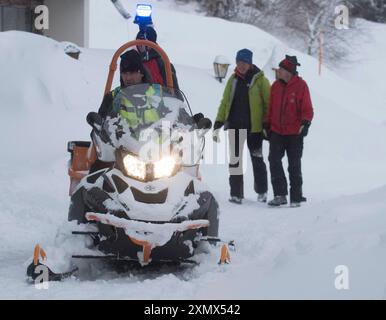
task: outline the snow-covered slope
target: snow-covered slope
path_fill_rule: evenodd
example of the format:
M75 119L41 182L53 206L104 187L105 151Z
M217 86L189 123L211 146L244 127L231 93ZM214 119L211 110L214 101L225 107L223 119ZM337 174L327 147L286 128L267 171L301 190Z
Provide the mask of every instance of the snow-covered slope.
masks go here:
M231 61L239 48L248 47L254 50L256 63L272 77L270 70L285 53L296 53L302 64L301 74L309 82L315 106L315 118L310 135L306 140L304 162L305 194L310 200L303 208L292 210L271 210L255 202L250 166L246 178L246 204L241 208L226 203L229 190L226 164L207 164L201 167L205 182L212 188L220 203L222 213L220 231L222 237L236 240L237 250L232 256L232 264L225 267L217 266L218 252L200 256L201 266L181 271L168 269L150 274L137 273L122 275L106 272L99 274L102 280L90 281L69 280L64 283L54 284L46 291L39 291L24 282L25 267L23 263L30 254L36 242L45 243L53 241L57 227L66 221L68 204L68 190L66 141L87 139L90 130L85 121L86 112L97 109L101 100L108 67L113 50L84 50L78 62L65 55L57 42L39 36L17 32L0 32L0 111L2 122L0 129L0 144L3 150L0 165L0 292L1 298L151 298L192 299L221 298L378 298L385 297L386 277L383 272L386 266L384 219L385 206L386 148L385 144L386 128L375 121L386 117L386 112L377 114L377 119L373 119L363 109L363 94L329 70L324 70L322 78L317 76L317 61L287 48L274 38L254 27L159 8L156 23L160 34L159 43L169 53L176 67L181 88L186 92L194 112L202 112L214 119L224 87L213 78L211 64L217 54L226 55ZM338 292L334 286L334 267L344 264L351 269L351 291ZM107 20L116 13L103 11ZM183 20L184 29L174 27ZM366 110L376 107L367 104Z
M360 19L357 23L360 28L358 37L354 39L352 44L353 48L348 58L349 63L342 63L337 71L343 77L349 80L352 84L356 86L358 92L363 92L369 101L364 106L364 111L374 103L380 107L376 110L371 109L367 112L374 112L374 116L380 115L384 125L386 125L386 121L382 115L386 112L386 93L384 80L384 76L386 72L385 54L386 50L386 24L376 23Z

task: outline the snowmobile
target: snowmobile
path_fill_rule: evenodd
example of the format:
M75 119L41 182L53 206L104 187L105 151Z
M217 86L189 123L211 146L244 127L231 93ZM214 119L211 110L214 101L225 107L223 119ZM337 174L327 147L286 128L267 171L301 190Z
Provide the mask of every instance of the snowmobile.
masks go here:
M67 143L71 157L69 168L71 201L68 216L68 222L57 238L57 246L45 250L36 244L33 256L33 261L27 268L27 276L34 280L44 272L47 281L63 280L77 272L79 259L96 259L134 263L142 267L157 263L196 263L192 259L200 243L221 244L220 263L229 263L229 246L234 246L233 242L223 242L218 238L219 216L218 203L201 180L199 165L205 145L205 134L211 127L211 122L201 114L193 115L185 95L173 88L171 65L166 53L157 45L145 40L135 40L127 43L116 52L112 60L105 90L105 95L110 92L118 58L126 50L134 46L144 45L155 49L164 60L167 78L167 87L156 84L140 84L119 89L113 98L111 115L102 120L97 113L90 113L86 119L92 127L91 142L74 141ZM96 159L113 165L91 172L90 168Z

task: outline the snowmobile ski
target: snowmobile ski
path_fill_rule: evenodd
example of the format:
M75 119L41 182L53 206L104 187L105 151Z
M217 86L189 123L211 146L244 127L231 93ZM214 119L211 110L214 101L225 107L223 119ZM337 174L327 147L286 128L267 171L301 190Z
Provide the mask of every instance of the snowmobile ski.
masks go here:
M40 257L45 261L47 257L45 251L41 248L39 244L36 244L34 251L33 262L28 266L27 271L27 276L34 281L40 276L43 281L61 281L72 276L78 271L77 267L68 272L61 273L57 273L53 272L50 268L43 263L40 262ZM44 272L47 272L45 279L44 277Z

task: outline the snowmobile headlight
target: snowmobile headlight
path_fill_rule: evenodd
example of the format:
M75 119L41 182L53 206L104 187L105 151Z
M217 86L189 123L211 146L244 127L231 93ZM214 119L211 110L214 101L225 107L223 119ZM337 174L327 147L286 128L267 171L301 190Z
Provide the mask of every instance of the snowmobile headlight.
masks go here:
M164 178L172 176L176 168L177 163L175 159L176 158L169 156L171 157L165 157L158 161L153 163L154 167L154 178L157 179Z
M144 180L146 177L146 163L142 161L136 157L131 155L127 155L123 158L123 162L126 173L134 178Z

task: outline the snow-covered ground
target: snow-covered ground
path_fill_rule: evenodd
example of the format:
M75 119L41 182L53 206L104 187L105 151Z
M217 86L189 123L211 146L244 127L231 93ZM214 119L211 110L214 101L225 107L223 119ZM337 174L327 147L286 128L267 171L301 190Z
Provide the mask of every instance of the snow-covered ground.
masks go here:
M127 275L104 271L95 279L73 279L51 284L49 290L38 290L25 282L25 262L32 253L35 243L52 243L58 227L66 221L69 201L68 188L66 142L70 140L88 140L90 129L85 121L86 113L99 107L109 64L113 51L108 49L120 45L127 35L106 31L118 27L111 22L119 18L110 4L104 7L96 0L102 14L93 16L95 25L104 21L104 32L94 42L111 43L102 49L84 49L79 62L64 54L60 44L52 40L35 35L17 32L0 32L0 110L1 114L0 139L1 152L0 174L0 298L33 299L60 298L87 299L217 299L298 298L386 298L386 141L386 126L382 125L386 118L382 89L368 95L368 86L363 85L364 90L358 90L362 82L348 76L343 77L326 69L321 78L317 74L317 61L288 48L270 35L254 27L172 10L167 2L154 1L159 43L169 54L176 67L181 88L187 94L194 112L202 112L214 119L224 87L213 78L212 64L216 55L225 55L232 61L237 50L246 47L253 49L256 64L263 68L272 81L271 67L276 65L285 53L297 54L302 65L300 72L310 86L315 109L315 119L305 146L304 164L305 194L310 201L301 208L274 210L255 202L250 165L245 180L246 200L242 208L228 203L228 178L226 164L206 164L201 167L204 180L215 193L221 208L220 231L222 238L236 240L237 251L232 254L232 264L218 267L219 250L198 257L202 263L197 267L174 270L169 268L149 273L135 271ZM335 287L335 267L345 265L349 270L350 290L338 291ZM375 69L368 69L367 80L374 76L374 82L382 84L383 78ZM135 37L135 27L130 25L130 36ZM268 145L264 145L267 158ZM352 70L362 65L357 63ZM371 31L377 34L377 27Z

